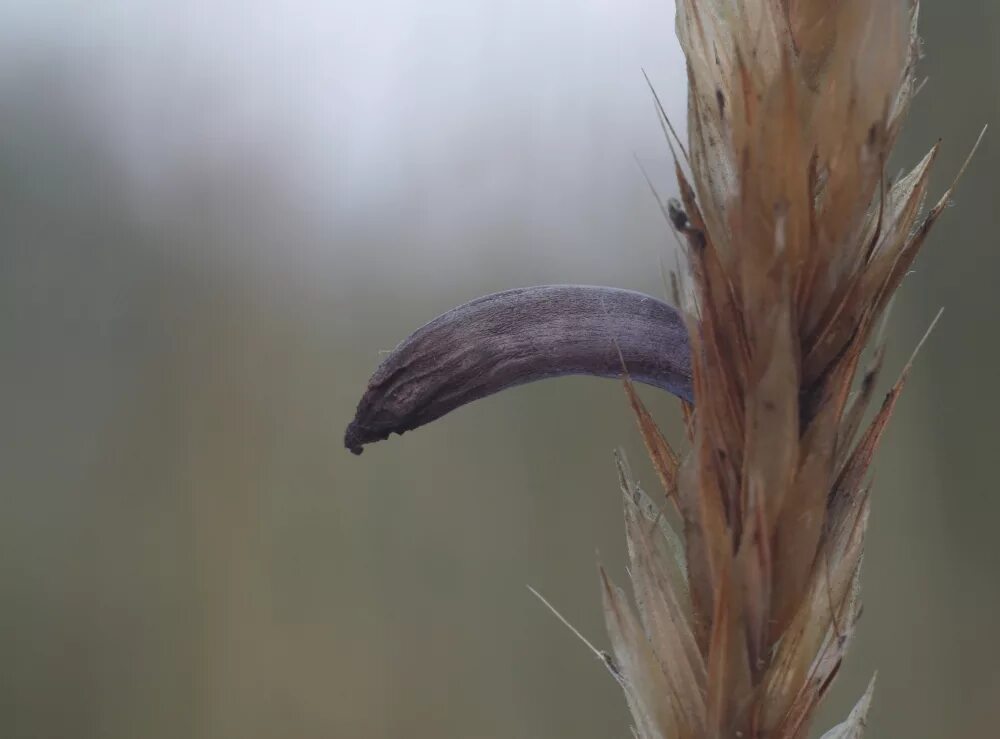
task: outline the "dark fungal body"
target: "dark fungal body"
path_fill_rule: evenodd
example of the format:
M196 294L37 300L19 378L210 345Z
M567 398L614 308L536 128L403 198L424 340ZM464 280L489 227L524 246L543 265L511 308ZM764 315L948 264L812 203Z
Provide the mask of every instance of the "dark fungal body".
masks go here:
M566 285L549 285L517 289L489 295L453 309L429 322L398 345L375 370L345 435L345 446L358 455L364 445L418 428L463 405L509 387L558 376L583 375L620 379L624 366L632 380L663 389L691 403L692 397L689 341L683 319L675 309L660 300L641 293L605 287Z

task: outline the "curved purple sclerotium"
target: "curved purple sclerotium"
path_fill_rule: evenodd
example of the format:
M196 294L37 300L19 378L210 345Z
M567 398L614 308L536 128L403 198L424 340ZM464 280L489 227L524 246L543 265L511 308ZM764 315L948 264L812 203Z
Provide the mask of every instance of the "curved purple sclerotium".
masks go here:
M692 403L690 348L685 323L674 307L642 293L606 287L567 285L547 285L510 290L485 296L450 310L425 325L399 344L379 365L372 376L345 435L345 447L360 455L363 446L426 424L463 405L510 387L557 376L583 375L620 379L624 366L632 380L657 387Z

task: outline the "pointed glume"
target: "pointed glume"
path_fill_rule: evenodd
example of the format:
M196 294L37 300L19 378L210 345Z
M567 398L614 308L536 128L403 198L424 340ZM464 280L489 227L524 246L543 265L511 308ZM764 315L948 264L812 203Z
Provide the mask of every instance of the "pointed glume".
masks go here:
M482 297L442 314L401 342L375 370L345 435L345 447L360 455L363 445L418 428L463 405L509 387L558 376L583 375L620 379L624 366L632 380L665 390L692 403L689 341L684 321L674 307L642 293L605 287L566 285L547 285L510 290Z

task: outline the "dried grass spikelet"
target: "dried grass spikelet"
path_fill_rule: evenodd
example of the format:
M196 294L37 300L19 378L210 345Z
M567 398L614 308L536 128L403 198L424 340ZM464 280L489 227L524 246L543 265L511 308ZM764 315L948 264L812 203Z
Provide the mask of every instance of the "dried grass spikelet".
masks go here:
M621 377L666 497L662 505L642 492L619 459L635 610L601 570L605 612L614 655L597 652L624 689L638 736L644 739L796 739L807 734L811 718L838 671L860 613L859 576L869 509L868 468L906 379L908 364L865 430L860 430L883 362L881 344L863 370L861 352L949 197L950 190L927 212L921 211L936 147L895 184L887 181L884 167L915 89L917 5L908 0L678 0L677 30L687 58L689 139L676 168L682 202L663 209L684 239L690 272L674 301L687 307L687 319L651 296L604 287L551 285L504 291L456 307L417 330L384 358L369 381L343 441L351 451L424 425L469 402L520 384L568 374ZM692 451L681 462L632 387L633 379L681 397ZM854 710L826 739L858 739L871 697L871 685Z
M901 0L678 0L677 29L687 60L689 95L687 165L676 167L684 208L675 207L672 219L685 238L691 281L689 324L695 407L685 406L692 451L681 463L625 381L645 440L670 502L664 512L649 501L621 468L631 577L638 615L602 570L605 615L615 654L611 669L625 690L638 737L671 739L731 737L783 739L806 736L811 717L839 669L860 612L859 577L869 506L868 467L907 375L905 370L858 441L854 440L881 364L881 348L852 392L873 329L951 192L925 214L920 212L936 147L908 174L890 186L884 166L915 88L917 4ZM871 688L850 717L827 736L860 737ZM665 542L683 538L682 556L675 556ZM668 520L683 534L663 537Z

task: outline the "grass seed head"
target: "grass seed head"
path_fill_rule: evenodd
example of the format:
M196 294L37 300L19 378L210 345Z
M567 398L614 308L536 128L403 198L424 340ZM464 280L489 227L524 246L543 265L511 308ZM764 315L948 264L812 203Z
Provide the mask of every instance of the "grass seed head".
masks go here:
M881 364L881 351L864 375L860 392L852 393L863 349L941 209L921 211L936 147L897 183L886 182L885 165L915 89L917 4L904 0L755 0L678 0L677 31L688 62L688 143L677 166L693 309L688 317L695 407L688 426L692 450L680 464L629 387L629 396L664 488L677 503L675 524L684 535L684 570L670 564L656 529L635 512L634 496L624 496L631 571L641 636L621 593L604 581L605 613L639 737L730 737L788 739L805 736L813 713L836 675L860 613L859 578L869 506L868 467L901 390L905 372L858 440L853 442ZM847 721L830 732L830 737L859 737L871 690Z

